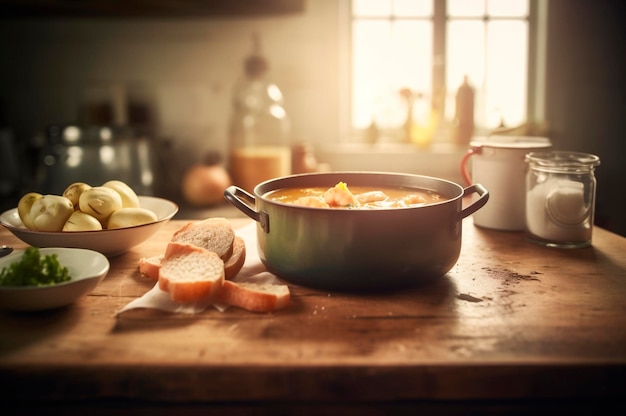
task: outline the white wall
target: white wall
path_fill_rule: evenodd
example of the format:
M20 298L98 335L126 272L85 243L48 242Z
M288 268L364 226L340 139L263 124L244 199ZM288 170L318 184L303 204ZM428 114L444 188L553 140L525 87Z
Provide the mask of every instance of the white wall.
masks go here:
M292 118L294 139L330 143L339 140L342 123L339 112L340 90L347 87L338 80L347 69L338 59L346 53L343 44L346 28L339 29L340 6L348 0L308 0L303 14L282 17L227 19L29 19L0 20L0 122L14 129L19 140L28 140L49 123L74 122L87 90L93 96L115 85L122 85L154 104L157 116L159 136L175 139L175 160L183 165L195 161L207 150L225 150L226 128L231 109L230 92L250 47L250 34L260 32L274 79L284 92L287 110ZM624 144L621 119L624 112L624 59L618 59L624 44L623 1L611 0L550 0L546 97L546 119L554 128L553 140L558 147L600 154L602 164L598 171L598 223L626 235L623 211L623 192L614 191L623 187L624 167ZM445 176L456 173L458 155L449 156L447 163L423 154L409 155L399 163L397 158L383 157L395 168L413 166L416 173ZM374 160L370 154L347 160L339 152L334 155L338 169L376 164L376 168L385 167L382 157ZM445 165L450 169L447 173L438 169Z
M337 139L338 133L338 2L334 0L307 1L305 13L281 17L194 19L27 19L3 21L0 27L0 54L2 65L0 72L0 94L5 121L22 137L33 135L50 123L77 122L83 100L112 95L121 88L131 95L140 96L154 107L159 136L174 138L177 148L186 149L185 158L196 158L205 150L225 150L227 124L231 108L231 89L242 69L243 61L251 49L251 33L260 33L265 54L269 62L272 76L285 95L286 108L292 120L294 140L314 141Z

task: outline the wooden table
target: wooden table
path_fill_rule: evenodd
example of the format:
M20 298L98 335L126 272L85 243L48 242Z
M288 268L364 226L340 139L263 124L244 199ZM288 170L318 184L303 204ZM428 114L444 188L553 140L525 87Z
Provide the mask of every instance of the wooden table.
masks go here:
M149 290L154 284L138 274L137 259L162 252L172 233L187 220L171 220L153 239L112 260L110 274L91 294L65 309L34 313L0 313L0 378L3 406L19 406L25 413L54 411L96 414L138 414L206 414L207 410L239 414L390 414L467 414L477 410L526 414L545 410L584 414L604 403L626 408L622 398L626 390L626 239L596 227L591 248L570 250L545 248L526 241L523 233L491 231L475 227L469 217L463 223L463 245L459 261L446 276L427 286L395 293L364 295L328 293L291 285L293 303L287 309L270 314L257 314L231 308L223 313L212 309L193 316L143 310L116 317L117 310ZM24 248L24 244L2 228L0 242ZM232 218L236 229L251 222L247 219Z

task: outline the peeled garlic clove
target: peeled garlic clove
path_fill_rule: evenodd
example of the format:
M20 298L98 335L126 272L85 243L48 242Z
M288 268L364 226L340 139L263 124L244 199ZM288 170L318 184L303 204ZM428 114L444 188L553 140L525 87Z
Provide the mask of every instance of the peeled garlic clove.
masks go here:
M102 226L98 219L92 216L81 211L74 211L68 219L64 225L62 231L72 232L83 231L95 231L102 230Z
M124 182L117 180L109 180L101 186L110 188L114 190L119 193L122 199L122 207L131 207L135 208L140 206L138 197L132 188Z
M140 225L150 223L157 221L157 216L153 211L143 208L121 208L111 215L108 221L107 228L109 229L122 228Z
M26 228L33 230L35 229L31 219L30 212L31 208L35 201L43 197L41 193L31 192L26 194L19 199L18 206L18 214L22 222Z
M63 227L67 220L74 211L73 203L68 198L57 195L44 195L33 203L30 212L30 216L35 230L40 231L57 232L62 231Z
M93 187L85 191L80 195L79 202L80 211L91 215L103 224L106 224L112 213L122 208L122 199L118 192L108 187L99 186L101 187Z
M81 182L77 182L72 184L66 188L62 195L70 200L73 204L75 209L79 209L79 199L81 194L86 190L90 189L92 187L85 183Z

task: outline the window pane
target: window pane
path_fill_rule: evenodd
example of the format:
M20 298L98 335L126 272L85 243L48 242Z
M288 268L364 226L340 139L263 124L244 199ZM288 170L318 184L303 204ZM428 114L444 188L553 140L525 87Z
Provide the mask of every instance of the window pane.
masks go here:
M485 13L485 0L448 0L447 7L447 12L449 16L483 16Z
M391 13L391 0L352 0L352 5L353 15L358 16L389 16Z
M433 77L433 17L435 1L446 0L353 0L354 13L367 18L353 20L352 103L352 127L358 129L366 128L373 120L383 129L400 127L406 119L406 102L398 92L404 88L409 88L420 97L414 108L426 108L424 114L413 114L417 122L426 117L432 99ZM445 121L451 121L454 115L455 93L466 75L475 90L475 121L478 128L494 129L502 122L507 126L519 125L526 120L528 49L528 28L529 0L447 0L445 59L446 79ZM487 15L496 19L484 19Z
M527 78L528 28L525 21L493 21L487 24L488 34L488 51L486 75L486 96L487 126L494 127L498 125L501 117L507 126L514 126L523 123L526 118L526 94Z
M484 83L485 65L485 26L481 20L472 21L462 20L460 21L450 21L448 26L447 35L446 83L448 91L445 112L447 120L451 120L454 114L455 97L456 91L463 81L466 74L470 83L475 89L475 114L477 123L481 118L480 113L481 87Z
M355 21L353 25L353 54L352 123L355 128L365 128L374 118L381 128L394 128L400 126L406 117L403 101L399 94L400 89L407 87L428 97L431 95L432 83L432 23L428 21Z
M508 0L504 1L500 0L487 0L487 11L489 15L494 16L519 17L527 17L529 10L529 4L528 0Z
M356 21L353 25L353 56L352 97L353 108L352 115L354 127L363 128L369 124L375 112L376 99L386 94L388 86L384 83L386 70L385 62L389 60L388 50L386 46L389 42L390 22L386 21Z
M482 84L484 72L485 52L485 36L484 25L482 21L451 21L448 26L447 47L448 54L447 61L447 74L446 81L448 86L457 86L461 84L464 75L468 75L471 80L475 83Z
M398 89L405 87L430 95L432 80L432 56L433 52L432 31L432 25L430 21L398 21L393 26L391 49L393 53L392 62L390 62L391 70L389 82Z
M393 13L397 16L429 17L433 15L433 0L393 0Z

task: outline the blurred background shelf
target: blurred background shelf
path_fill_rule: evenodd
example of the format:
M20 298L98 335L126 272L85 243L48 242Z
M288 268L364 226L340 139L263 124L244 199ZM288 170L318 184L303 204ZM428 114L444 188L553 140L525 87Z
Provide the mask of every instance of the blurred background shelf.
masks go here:
M165 17L209 17L281 15L304 12L304 0L239 0L233 1L211 0L125 0L121 1L99 0L1 0L0 16L11 17L122 17L126 18Z

